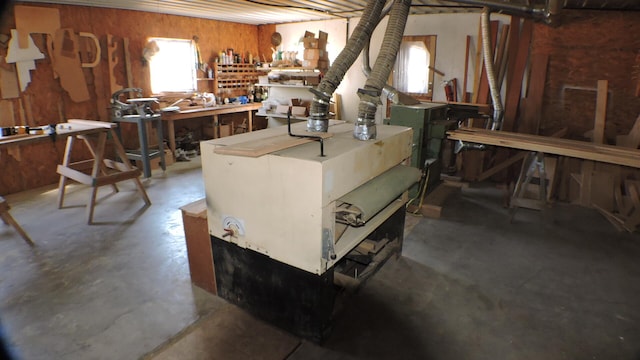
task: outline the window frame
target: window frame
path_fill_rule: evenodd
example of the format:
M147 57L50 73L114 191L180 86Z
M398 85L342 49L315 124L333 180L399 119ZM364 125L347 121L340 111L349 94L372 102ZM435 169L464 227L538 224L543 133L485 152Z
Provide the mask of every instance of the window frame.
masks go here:
M191 39L172 38L160 37L148 37L148 42L155 41L159 49L157 53L152 56L149 61L149 75L151 92L155 94L184 94L197 92L198 88L197 77L197 64L198 60L196 43ZM184 75L188 73L190 78L190 85L186 87L172 87L166 88L166 85L160 85L160 88L154 88L154 75L158 69L154 69L154 62L159 60L158 56L163 56L162 48L171 42L184 43L189 43L189 59L184 59L184 68L179 68L182 70L175 75L177 76ZM165 73L175 74L175 64L171 64L171 70L159 70ZM175 54L175 51L169 51L169 54ZM170 59L175 60L173 56ZM184 83L187 84L186 80ZM174 62L170 60L169 62Z

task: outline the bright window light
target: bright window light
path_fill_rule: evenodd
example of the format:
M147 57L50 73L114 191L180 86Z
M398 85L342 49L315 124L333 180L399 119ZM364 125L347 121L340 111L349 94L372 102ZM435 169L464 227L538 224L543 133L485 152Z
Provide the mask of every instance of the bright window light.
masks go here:
M153 93L170 92L195 92L197 88L196 77L196 72L197 56L193 40L162 38L151 38L149 42L155 42L157 46L157 52L150 58L149 65L150 69L151 89Z
M403 41L399 50L395 64L394 79L394 86L401 91L411 93L428 93L428 87L430 55L428 50L422 41Z

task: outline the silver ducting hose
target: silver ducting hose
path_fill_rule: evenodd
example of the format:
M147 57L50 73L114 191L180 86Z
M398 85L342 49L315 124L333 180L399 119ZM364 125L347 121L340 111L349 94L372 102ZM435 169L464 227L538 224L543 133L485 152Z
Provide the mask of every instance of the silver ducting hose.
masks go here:
M382 90L383 95L388 99L394 104L413 105L421 103L417 99L387 84L386 83ZM369 49L370 51L370 42L368 41L362 51L362 70L364 74L367 78L371 75L371 70L369 58L370 58ZM383 12L384 15L384 9Z
M372 70L370 66L370 37L364 47L362 51L362 70L364 74L367 78L371 75ZM396 103L398 100L398 91L394 88L389 85L385 84L383 88L383 94L393 102ZM392 7L393 2L389 2L386 7L382 10L379 22L389 13Z
M358 94L360 98L359 108L354 130L354 137L360 140L376 139L376 135L375 115L379 104L381 104L380 97L383 88L386 83L396 58L402 39L411 4L411 0L395 0L391 10L389 20L383 40L381 49L370 76L367 80L364 87L358 90Z
M309 90L315 95L310 108L310 115L307 122L307 130L314 132L327 132L329 120L329 106L331 97L349 69L356 60L365 44L367 42L380 20L380 15L386 1L376 0L369 0L364 10L361 18L353 33L348 39L347 43L323 78L317 88Z
M502 120L504 111L503 108L500 91L497 84L493 53L491 45L490 28L490 8L484 7L481 16L481 22L483 53L485 68L494 110L493 113L493 120L490 127L491 130L500 130L502 126Z

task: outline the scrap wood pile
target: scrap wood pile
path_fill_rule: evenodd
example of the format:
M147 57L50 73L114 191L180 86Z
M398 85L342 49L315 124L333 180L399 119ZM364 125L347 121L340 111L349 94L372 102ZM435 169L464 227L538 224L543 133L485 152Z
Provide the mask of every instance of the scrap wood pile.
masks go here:
M544 153L545 182L540 181L538 172L534 173L534 181L526 185L525 197L535 198L540 195L539 184L546 184L546 202L564 201L596 209L620 231L635 232L640 224L640 150L640 116L636 120L628 134L615 136L615 144L608 135L610 145L605 145L605 126L607 107L608 80L599 80L595 89L597 96L594 126L592 130L582 134L583 146L573 139L565 151L555 152L546 147L548 141L554 148L563 147L563 139L557 139L567 135L567 129L541 130L541 113L549 56L545 54L529 54L533 28L533 22L513 17L510 24L500 26L498 22L491 21L491 40L494 47L499 86L506 85L504 104L504 124L496 139L485 137L486 119L469 119L462 123L465 127L451 133L448 138L489 145L489 150L465 150L458 155L457 164L458 174L466 181L480 181L490 179L500 182L516 182L523 162L530 150ZM467 93L465 84L464 100L479 104L491 104L486 77L480 54L482 40L478 37L473 93ZM531 147L525 147L525 137L531 134ZM537 136L540 132L546 132L547 137ZM467 50L471 41L467 37ZM469 63L469 51L467 51L467 64ZM630 119L622 121L630 125Z

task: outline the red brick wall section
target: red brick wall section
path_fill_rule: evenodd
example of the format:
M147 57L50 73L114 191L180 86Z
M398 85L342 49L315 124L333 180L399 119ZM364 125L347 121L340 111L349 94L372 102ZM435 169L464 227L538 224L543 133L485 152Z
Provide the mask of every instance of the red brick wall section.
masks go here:
M638 77L633 75L637 55L640 48L640 18L638 12L566 10L558 20L558 24L554 26L536 24L533 37L532 52L549 54L550 58L542 110L543 114L541 127L550 129L561 126L569 126L569 136L577 138L594 127L597 79L609 80L609 91L607 111L606 136L609 142L613 141L616 134L627 134L640 112L640 99L635 94L638 84Z

